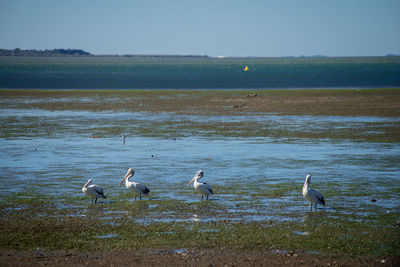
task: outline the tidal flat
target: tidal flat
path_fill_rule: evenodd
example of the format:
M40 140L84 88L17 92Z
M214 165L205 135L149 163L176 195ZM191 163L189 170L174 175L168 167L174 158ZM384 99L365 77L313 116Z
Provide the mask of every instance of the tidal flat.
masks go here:
M400 256L400 89L323 90L0 90L0 145L1 149L0 170L0 250L5 251L77 251L83 253L103 253L113 251L135 250L174 251L181 248L186 254L198 250L226 250L241 253L267 253L271 255L302 255L303 259L328 256L347 259L349 264L352 257L367 257L371 264L386 259L386 264ZM150 196L136 201L120 182L129 166L135 169L133 180L142 181L150 190ZM325 195L327 205L311 212L301 192L306 174L312 174L311 186ZM211 184L215 193L209 201L200 201L200 195L186 185L200 168L205 172L204 181ZM89 178L103 187L107 199L92 205L81 189ZM126 143L122 145L121 134L126 135Z

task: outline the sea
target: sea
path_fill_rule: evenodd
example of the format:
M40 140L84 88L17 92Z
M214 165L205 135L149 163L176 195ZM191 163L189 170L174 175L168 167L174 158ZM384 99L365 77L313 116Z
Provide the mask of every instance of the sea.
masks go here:
M370 57L329 57L259 58L232 58L147 56L125 57L96 57L0 57L0 88L13 89L157 89L274 89L297 88L387 88L400 87L400 56Z

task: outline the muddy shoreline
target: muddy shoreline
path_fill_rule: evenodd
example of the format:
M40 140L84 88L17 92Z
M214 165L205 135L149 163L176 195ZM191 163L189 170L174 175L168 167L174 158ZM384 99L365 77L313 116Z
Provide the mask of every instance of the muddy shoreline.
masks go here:
M0 96L11 99L21 97L25 97L31 100L48 98L49 102L41 102L27 101L24 106L52 110L87 110L91 111L102 110L122 110L136 112L173 112L179 114L224 115L235 115L257 113L288 115L333 116L377 116L400 117L400 89L344 89L336 90L324 89L316 90L295 89L291 90L0 90ZM96 101L82 102L87 97L95 97ZM60 99L55 104L51 99ZM67 101L62 101L63 97Z

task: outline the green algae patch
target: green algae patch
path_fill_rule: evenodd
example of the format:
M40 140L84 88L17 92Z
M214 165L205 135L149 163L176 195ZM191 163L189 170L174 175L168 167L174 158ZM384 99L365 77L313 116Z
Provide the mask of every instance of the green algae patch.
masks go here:
M256 212L244 212L257 206L258 197L274 197L290 193L297 188L283 182L282 185L274 185L264 196L260 192L254 194L252 203L238 202L234 216L230 216L226 206L214 201L203 201L188 203L176 200L145 199L141 201L126 201L129 196L122 195L122 201L100 203L96 205L82 205L82 197L71 198L63 209L52 203L56 203L56 198L40 196L37 192L26 198L21 194L9 195L2 198L9 203L0 205L0 248L6 250L77 250L89 252L134 249L173 249L178 247L191 249L202 248L260 252L276 250L333 254L338 255L366 255L375 257L399 255L400 251L400 232L398 218L398 211L387 212L370 205L365 206L365 215L358 215L350 207L333 210L320 210L308 213L306 205L304 212L293 214L295 220L285 220L263 219L259 221L247 221L241 216L258 216ZM285 210L292 204L282 203L275 213L281 216L283 212L290 219Z
M326 216L316 213L309 213L307 219L301 222L287 222L274 224L268 223L237 223L228 221L203 223L194 222L143 224L135 223L127 219L122 219L119 224L104 224L101 220L87 217L42 217L30 218L15 216L0 219L0 225L2 232L0 239L0 248L5 249L30 250L38 249L53 250L65 250L98 251L151 248L158 249L172 249L177 247L194 248L224 248L236 250L255 251L262 251L275 249L307 252L311 251L315 252L337 254L370 255L378 256L387 255L396 255L400 252L399 235L399 229L394 226L377 226L362 222L351 222Z

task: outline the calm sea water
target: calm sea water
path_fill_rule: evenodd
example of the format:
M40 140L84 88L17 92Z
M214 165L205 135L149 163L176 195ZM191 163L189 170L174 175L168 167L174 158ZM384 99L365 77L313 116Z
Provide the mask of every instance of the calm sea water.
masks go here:
M226 89L236 88L247 89L282 88L339 88L354 87L358 88L371 87L400 87L400 57L329 58L226 58L222 59L212 58L157 58L145 57L141 58L109 57L48 58L24 58L0 57L0 88L72 89L217 89L221 88ZM249 66L249 71L244 71L245 66Z

